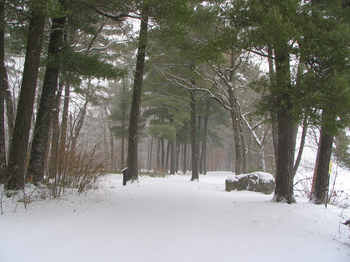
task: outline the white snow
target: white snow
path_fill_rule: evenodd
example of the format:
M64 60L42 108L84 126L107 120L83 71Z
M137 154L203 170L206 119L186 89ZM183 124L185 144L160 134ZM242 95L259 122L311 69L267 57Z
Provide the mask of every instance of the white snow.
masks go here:
M275 180L273 176L273 175L270 174L265 172L260 172L261 171L257 172L249 173L245 174L237 175L232 176L232 172L226 179L226 180L234 182L237 182L244 177L246 177L252 175L257 175L260 179L261 180L267 182L273 181Z
M91 190L85 195L70 194L57 200L50 199L32 202L25 210L23 203L14 202L12 198L3 197L2 202L3 215L0 215L0 262L7 262L69 262L150 261L154 262L205 261L261 261L290 261L329 261L346 262L350 261L350 228L340 223L350 218L350 210L331 206L327 208L309 203L307 199L297 198L298 203L293 205L271 202L272 196L259 193L242 191L224 192L225 178L233 173L216 172L200 177L199 182L190 182L190 175L181 175L158 178L141 177L139 183L122 186L122 175L107 175L98 190Z

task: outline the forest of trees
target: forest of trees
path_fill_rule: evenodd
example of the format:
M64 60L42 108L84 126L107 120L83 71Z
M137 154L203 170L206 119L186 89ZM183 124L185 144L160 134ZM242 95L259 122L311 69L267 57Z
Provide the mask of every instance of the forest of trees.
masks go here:
M276 180L275 201L294 203L293 180L301 160L307 131L311 129L318 135L318 150L310 199L318 205L327 201L329 163L334 156L346 167L350 166L346 133L350 118L350 6L350 1L334 0L234 0L230 1L162 0L8 0L0 1L0 63L0 181L7 190L21 190L27 182L38 186L45 185L51 188L54 196L60 196L62 187L74 185L83 191L88 185L88 181L103 173L125 171L125 183L137 181L139 173L145 171L160 174L192 171L192 181L208 171L226 170L240 174L259 170L273 173Z

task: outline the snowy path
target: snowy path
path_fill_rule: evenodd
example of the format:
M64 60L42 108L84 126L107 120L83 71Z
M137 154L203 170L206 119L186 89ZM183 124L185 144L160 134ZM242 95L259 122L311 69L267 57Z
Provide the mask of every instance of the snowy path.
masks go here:
M6 262L45 262L136 261L168 262L191 261L224 261L329 261L346 262L350 261L350 247L343 244L350 234L349 229L339 223L342 210L334 207L315 206L302 199L298 199L298 204L290 205L270 202L271 196L248 192L224 192L224 181L225 173L214 173L200 178L200 182L189 182L189 176L171 176L165 179L159 178L140 178L140 185L129 185L122 188L120 175L108 175L102 189L93 191L85 197L69 196L64 199L32 203L26 212L20 205L16 212L10 211L0 216L0 262Z

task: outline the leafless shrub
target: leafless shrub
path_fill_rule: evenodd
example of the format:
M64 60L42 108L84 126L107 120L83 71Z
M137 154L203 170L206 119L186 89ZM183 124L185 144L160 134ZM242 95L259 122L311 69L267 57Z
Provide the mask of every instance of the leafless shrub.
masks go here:
M63 163L58 163L61 165L58 172L57 173L55 178L46 180L46 185L50 188L51 194L55 199L59 197L70 189L75 190L79 193L81 193L89 189L97 188L99 180L103 171L103 164L102 154L98 154L98 144L91 150L90 151L87 147L76 153L69 153L65 155Z

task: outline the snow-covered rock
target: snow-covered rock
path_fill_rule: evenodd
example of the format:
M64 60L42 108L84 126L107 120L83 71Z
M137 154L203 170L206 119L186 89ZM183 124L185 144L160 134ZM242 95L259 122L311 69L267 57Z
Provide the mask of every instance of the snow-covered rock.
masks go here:
M237 190L239 191L246 190L250 191L261 192L265 194L270 194L274 191L275 187L275 180L273 176L271 174L263 172L253 172L255 173L244 174L226 178L225 182L226 190L227 191Z

